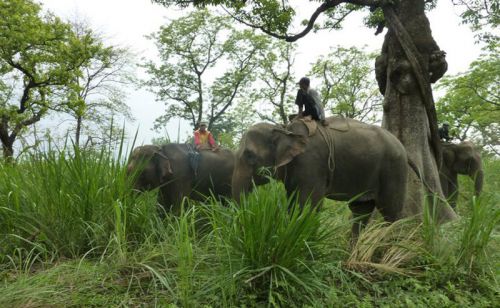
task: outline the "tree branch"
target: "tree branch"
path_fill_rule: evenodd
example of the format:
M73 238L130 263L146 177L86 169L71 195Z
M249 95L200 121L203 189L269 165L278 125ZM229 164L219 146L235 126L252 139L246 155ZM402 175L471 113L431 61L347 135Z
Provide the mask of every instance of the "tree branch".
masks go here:
M40 111L34 115L30 118L20 122L15 126L12 132L9 137L9 141L12 143L14 142L18 134L19 134L23 127L26 127L39 121L41 121L40 120L42 116L42 112Z
M236 16L224 8L224 9L232 18L245 25L252 28L260 30L266 34L279 39L285 40L288 42L293 42L305 36L312 30L315 23L317 19L321 14L327 10L332 8L346 1L342 0L327 0L317 8L315 12L310 16L308 23L303 31L297 34L293 35L284 35L275 33L267 29L263 26L250 23Z

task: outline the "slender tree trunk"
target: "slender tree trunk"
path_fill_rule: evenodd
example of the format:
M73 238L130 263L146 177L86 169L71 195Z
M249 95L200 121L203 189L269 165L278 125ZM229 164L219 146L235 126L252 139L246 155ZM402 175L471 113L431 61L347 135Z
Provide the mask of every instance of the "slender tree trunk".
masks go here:
M2 119L2 123L0 123L0 140L2 145L3 155L3 159L7 161L12 159L14 154L13 145L15 139L11 138L11 136L9 136L8 129L8 124L6 119Z
M77 124L75 136L75 143L78 148L80 144L81 131L82 125L82 116L80 115L78 116L77 117Z
M440 147L436 146L437 128L436 115L429 82L434 82L442 76L446 70L447 65L443 55L432 36L429 23L424 11L424 0L401 0L396 7L384 8L389 30L385 38L382 53L376 60L376 74L380 90L384 94L383 117L383 127L395 134L405 147L409 157L417 167L424 183L419 178L415 172L410 168L408 187L408 198L405 203L404 216L421 215L425 201L425 196L429 194L436 195L444 200L439 178L438 165L441 160ZM456 215L448 204L440 202L437 209L437 218L442 222L454 219ZM411 40L404 41L405 35ZM414 53L409 47L414 47Z
M14 152L13 147L13 143L10 142L6 144L2 144L3 152L3 157L5 161L8 161L13 159Z

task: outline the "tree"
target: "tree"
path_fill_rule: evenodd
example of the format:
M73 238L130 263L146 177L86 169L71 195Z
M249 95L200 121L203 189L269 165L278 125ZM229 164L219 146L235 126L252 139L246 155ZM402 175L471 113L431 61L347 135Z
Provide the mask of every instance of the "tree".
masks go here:
M295 57L295 46L279 40L274 40L269 46L268 50L263 51L264 55L257 73L258 82L251 94L249 102L252 106L247 106L261 119L275 123L286 124L289 122L288 115L294 113L291 109L293 103L296 88L295 84L293 68ZM243 126L248 128L248 125Z
M163 101L167 107L166 114L156 119L155 127L159 128L171 119L177 117L188 120L196 128L203 118L208 122L208 128L219 132L231 130L233 126L231 120L223 117L233 104L242 97L244 90L254 78L253 72L259 62L257 58L261 50L265 49L268 39L264 36L260 36L249 30L237 31L231 25L230 19L226 17L214 16L207 10L201 10L191 13L183 18L178 19L163 27L156 33L150 36L156 43L162 63L158 65L149 60L144 66L151 78L144 83L156 94L158 101Z
M374 123L380 121L381 117L381 110L383 97L379 93L376 82L372 76L374 72L372 63L375 58L375 54L368 54L364 50L353 47L348 48L336 47L327 55L317 60L314 64L310 73L316 83L320 83L319 91L322 99L325 112L330 111L332 114L351 118L370 123Z
M0 64L0 93L0 140L2 144L4 158L10 158L14 155L13 145L17 138L25 132L27 128L41 120L49 111L65 103L66 99L60 100L68 87L79 88L71 81L76 79L81 74L80 67L86 64L99 47L95 45L92 37L87 36L79 37L72 31L70 26L51 14L41 15L41 6L29 0L5 0L0 3Z
M74 21L71 25L78 38L91 37L99 47L86 64L81 66L81 75L77 76L73 81L76 87L72 87L68 94L69 103L63 106L63 111L69 114L75 119L74 138L75 145L79 147L82 134L87 136L87 142L92 144L115 128L114 138L121 138L122 132L115 126L120 116L129 120L133 119L128 106L125 102L126 94L123 87L134 83L133 73L134 63L131 55L126 48L111 45L106 46L103 38L92 30L85 21Z
M468 139L472 139L475 143L492 152L499 154L500 141L499 138L500 127L498 121L500 118L500 60L496 53L489 53L472 62L467 72L443 78L438 85L439 88L445 91L445 95L437 102L437 110L441 120L450 122L454 136L461 141Z
M496 28L500 23L500 2L497 0L451 0L454 5L463 9L461 15L463 22L470 25L473 31L477 32L477 38L481 41L483 41L489 44L490 48L495 48L494 46L499 43L500 38L492 29Z
M325 0L310 3L318 7L305 23L303 30L296 34L288 34L293 25L293 18L297 12L291 5L291 1L281 0L252 1L246 0L152 0L165 5L197 6L218 5L225 6L234 18L251 27L257 28L270 35L288 41L296 41L316 28L338 28L344 17L354 11L369 9L372 15L368 19L370 25L376 24L379 31L387 24L388 30L382 48L382 52L376 61L376 72L378 84L384 99L383 126L397 136L407 150L408 154L422 177L422 182L412 171L408 184L409 193L405 208L405 215L421 214L424 201L425 190L443 197L439 179L438 168L441 161L441 153L437 127L437 117L430 84L440 79L447 69L445 53L441 51L432 36L429 23L425 13L426 0ZM448 205L442 205L438 210L440 219L444 221L455 218L455 214ZM322 25L316 25L318 17L323 14L327 16L327 22ZM427 5L434 5L433 1Z

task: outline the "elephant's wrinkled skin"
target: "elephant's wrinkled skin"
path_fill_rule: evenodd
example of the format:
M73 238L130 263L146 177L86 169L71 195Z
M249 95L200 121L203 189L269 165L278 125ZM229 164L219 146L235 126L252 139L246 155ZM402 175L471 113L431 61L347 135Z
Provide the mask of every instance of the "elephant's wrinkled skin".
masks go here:
M444 196L449 200L451 206L455 209L458 195L458 174L468 175L475 182L475 195L478 196L482 190L484 173L482 167L481 155L475 148L471 142L466 141L459 144L446 143L442 143L443 147L443 163L440 170L440 178Z
M299 200L302 204L309 198L314 205L318 205L323 197L336 200L347 201L356 198L349 206L355 218L360 218L353 226L353 235L357 236L359 230L367 221L370 213L377 207L387 221L399 220L406 193L408 164L406 151L397 138L387 131L379 127L362 123L353 119L329 118L328 121L335 121L348 127L348 131L339 131L328 128L322 128L328 136L333 138L334 171L329 170L329 147L319 132L310 137L304 124L299 121L293 122L285 129L266 123L257 124L249 128L242 138L239 149L236 154L236 162L232 180L233 196L238 200L241 193L251 190L252 178L258 186L266 180L257 174L259 167L277 167L277 175L284 183L289 194L296 190L299 192Z
M128 174L135 177L134 188L142 191L155 189L160 186L159 195L159 202L166 210L177 214L183 198L187 197L197 200L203 200L212 193L217 196L231 196L231 178L234 166L234 153L224 148L217 152L207 151L200 151L201 156L196 177L188 161L188 145L171 143L162 146L148 145L137 147L131 154L127 167Z

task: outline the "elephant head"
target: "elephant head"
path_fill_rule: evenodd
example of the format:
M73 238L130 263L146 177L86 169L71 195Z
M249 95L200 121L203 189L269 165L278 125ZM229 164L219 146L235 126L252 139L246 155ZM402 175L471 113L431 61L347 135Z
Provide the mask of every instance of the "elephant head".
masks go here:
M288 131L280 127L265 123L260 123L249 128L242 138L239 149L236 155L236 162L232 179L232 191L234 199L239 200L241 192L249 192L252 187L252 181L258 185L263 184L267 182L267 178L259 173L261 167L271 167L278 168L291 162L294 157L304 152L307 144L307 138L302 135Z
M151 190L163 185L169 176L172 175L172 171L169 158L164 154L159 146L151 145L146 145L135 148L132 152L127 165L127 175L134 177L134 188L143 191Z
M448 144L443 147L443 170L447 175L456 176L456 174L460 174L467 175L475 181L475 194L479 195L482 190L484 174L482 167L482 163L480 154L471 142L466 141L459 144Z

